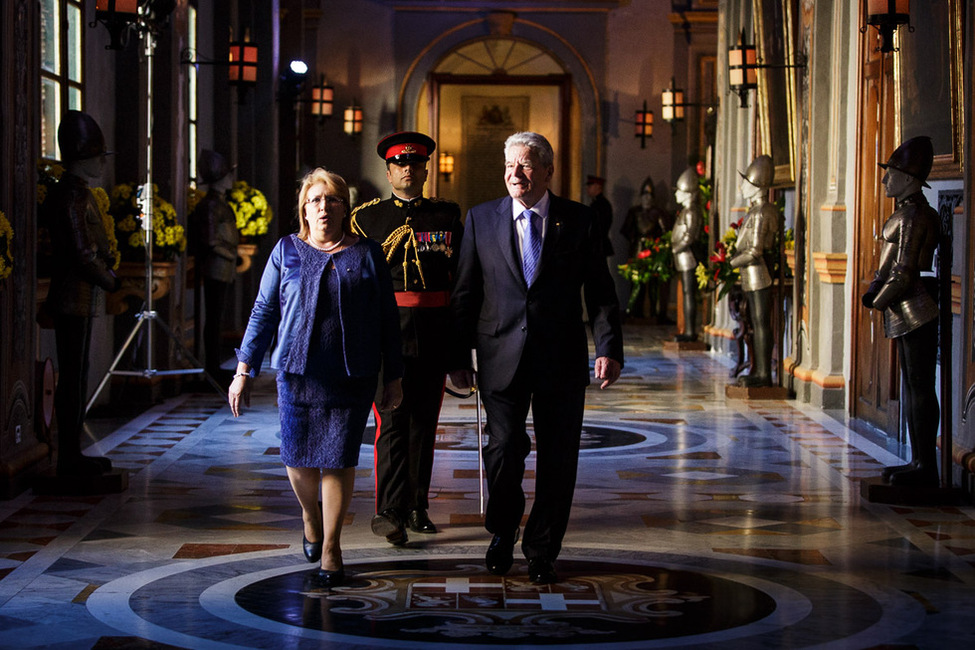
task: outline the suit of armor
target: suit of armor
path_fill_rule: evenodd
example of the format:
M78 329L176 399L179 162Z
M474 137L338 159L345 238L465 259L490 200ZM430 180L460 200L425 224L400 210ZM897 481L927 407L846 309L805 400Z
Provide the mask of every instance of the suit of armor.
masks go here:
M237 246L240 240L234 213L227 203L223 192L211 188L195 209L189 221L195 225L197 269L202 275L204 284L205 306L205 322L203 336L207 372L213 377L218 377L220 370L220 340L222 320L231 286L236 276L237 256Z
M752 322L752 362L749 374L738 378L738 385L749 387L763 387L772 385L771 361L773 342L772 338L771 291L772 279L764 259L764 251L774 246L776 234L779 230L780 212L767 199L767 189L771 186L774 176L774 167L770 156L762 155L755 159L742 176L742 194L749 202L749 211L739 231L735 254L729 264L740 271L741 283Z
M85 414L92 319L104 301L102 290L114 291L118 283L111 269L108 237L88 182L67 171L45 202L45 216L50 233L53 252L51 286L45 305L46 310L53 315L58 364L58 380L55 396L55 408L58 426L58 452L57 471L59 475L94 475L110 469L111 465L107 458L93 458L82 455L80 444Z
M882 227L882 246L878 270L873 281L862 299L865 306L883 311L885 335L896 340L904 384L903 397L912 452L912 463L884 468L883 477L898 485L937 485L936 441L940 409L936 386L936 375L939 308L932 294L925 286L920 272L931 268L938 243L940 224L937 212L929 206L922 192L918 191L896 202L895 210Z
M676 219L672 233L671 246L675 269L679 272L683 295L684 321L684 330L674 338L678 342L689 342L697 340L696 319L698 286L696 276L696 268L705 257L699 240L706 224L700 201L700 177L692 166L681 174L676 184L676 196L679 203L683 205Z

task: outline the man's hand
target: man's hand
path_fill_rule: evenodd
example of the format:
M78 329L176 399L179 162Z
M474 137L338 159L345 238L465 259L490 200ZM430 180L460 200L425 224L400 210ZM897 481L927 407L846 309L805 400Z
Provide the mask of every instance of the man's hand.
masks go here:
M469 369L462 370L457 370L448 372L451 383L458 389L463 390L468 390L472 388L474 384L473 377L473 372Z
M613 384L619 377L621 373L621 364L615 360L608 357L598 357L595 361L595 377L604 381L600 384L600 389L604 389Z
M386 411L395 409L399 407L403 398L402 379L398 378L385 384L380 404L378 406L379 411Z

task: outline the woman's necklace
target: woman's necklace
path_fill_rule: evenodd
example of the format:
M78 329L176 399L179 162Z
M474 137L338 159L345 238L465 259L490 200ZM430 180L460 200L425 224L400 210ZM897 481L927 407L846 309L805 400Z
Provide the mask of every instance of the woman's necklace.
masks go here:
M346 238L346 234L344 232L342 238L338 241L328 246L320 246L313 242L309 238L308 242L315 248L320 251L328 253L334 250L339 247L345 242Z

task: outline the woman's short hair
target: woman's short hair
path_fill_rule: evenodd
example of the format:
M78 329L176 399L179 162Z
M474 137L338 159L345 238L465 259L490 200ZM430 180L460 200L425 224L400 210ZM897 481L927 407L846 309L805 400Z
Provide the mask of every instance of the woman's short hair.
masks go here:
M504 151L507 156L508 149L514 146L525 146L537 156L541 164L547 167L554 167L554 152L552 147L548 140L540 134L533 132L518 132L508 137L504 146Z
M313 186L320 183L324 184L326 188L326 195L339 197L345 208L345 216L342 223L343 229L347 234L352 234L351 221L350 193L347 183L342 177L335 173L320 167L309 172L302 178L297 200L297 215L299 226L298 237L303 240L307 240L309 232L309 227L305 218L305 210L308 193Z

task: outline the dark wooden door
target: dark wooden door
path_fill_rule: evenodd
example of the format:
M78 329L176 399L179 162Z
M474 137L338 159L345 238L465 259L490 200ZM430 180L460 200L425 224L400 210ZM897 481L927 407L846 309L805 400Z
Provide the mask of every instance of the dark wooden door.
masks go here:
M881 246L880 235L883 223L893 210L893 202L885 197L882 184L883 170L877 164L885 161L895 147L895 100L892 55L876 52L875 30L869 30L863 39L861 91L859 95L859 119L857 168L853 171L859 178L852 217L855 221L855 284L852 415L893 435L899 435L899 412L898 371L895 342L884 335L882 315L878 310L863 308L860 298L866 291L877 269Z

